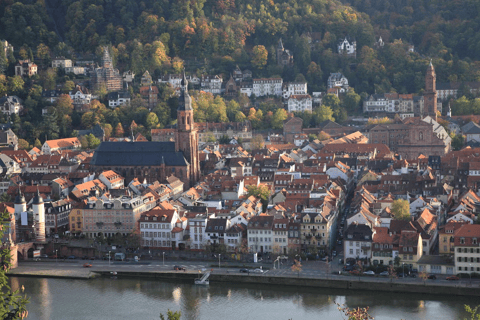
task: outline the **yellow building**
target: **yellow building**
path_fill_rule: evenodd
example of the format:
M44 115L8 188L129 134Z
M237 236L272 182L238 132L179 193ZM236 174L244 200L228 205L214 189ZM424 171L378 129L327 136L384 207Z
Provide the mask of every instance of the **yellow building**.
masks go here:
M454 255L454 244L453 240L455 231L464 225L469 223L466 221L459 221L451 220L445 225L439 228L439 255Z
M76 208L72 209L69 215L69 222L70 232L73 234L79 234L82 232L83 228L83 208L79 207L74 207Z

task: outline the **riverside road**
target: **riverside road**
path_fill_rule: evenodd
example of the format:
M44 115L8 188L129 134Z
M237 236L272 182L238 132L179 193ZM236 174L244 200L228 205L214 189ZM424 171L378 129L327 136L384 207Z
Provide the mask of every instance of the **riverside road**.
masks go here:
M142 272L146 273L165 272L183 272L196 274L207 271L211 271L215 274L228 274L247 275L247 273L240 273L240 268L244 267L251 268L248 275L260 277L264 276L277 277L306 278L336 280L352 280L369 282L400 283L422 284L432 286L479 287L480 279L445 280L446 275L437 275L437 280L424 280L417 277L395 278L365 275L338 274L339 267L322 261L307 261L302 263L300 272L292 271L289 264L280 265L279 268L273 269L270 263L268 270L264 264L264 273L255 273L253 268L259 268L260 264L235 262L229 263L222 262L219 269L218 264L212 261L166 261L158 260L134 262L122 262L98 260L91 261L87 260L45 260L41 261L20 262L19 267L13 270L13 274L22 275L55 276L58 272L59 276L82 274L88 274L88 272ZM175 271L174 266L185 267L186 271ZM83 263L90 263L93 267L85 268Z

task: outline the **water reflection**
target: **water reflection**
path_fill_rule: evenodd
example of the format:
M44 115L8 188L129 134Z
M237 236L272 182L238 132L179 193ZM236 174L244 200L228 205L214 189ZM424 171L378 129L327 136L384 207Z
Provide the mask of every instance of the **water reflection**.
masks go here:
M31 301L29 305L29 319L47 320L52 319L158 319L160 313L166 313L168 309L182 311L182 320L209 319L207 320L263 319L342 319L335 303L345 304L349 307L362 307L369 306L372 314L378 319L463 319L466 315L463 310L463 304L478 305L478 299L462 297L434 296L415 294L385 293L339 290L330 290L318 288L301 288L267 285L242 285L219 283L212 283L209 287L197 286L187 283L150 280L124 279L116 280L105 278L86 281L82 280L11 278L12 288L19 288L24 285Z

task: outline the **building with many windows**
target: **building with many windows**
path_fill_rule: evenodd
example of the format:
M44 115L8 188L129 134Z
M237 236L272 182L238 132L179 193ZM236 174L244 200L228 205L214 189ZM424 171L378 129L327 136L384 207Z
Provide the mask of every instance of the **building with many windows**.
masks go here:
M268 253L272 252L273 248L272 230L273 226L274 216L266 215L258 215L252 217L249 221L248 225L247 238L249 251L252 253Z
M282 96L282 90L283 78L262 78L260 79L253 79L253 93L256 97L269 96L278 96L278 97Z
M480 248L479 244L480 238L480 225L476 224L465 224L455 231L454 236L454 251L455 269L455 273L480 273Z
M104 199L103 197L99 199L93 197L89 199L83 211L83 224L84 228L83 232L87 237L94 238L101 234L105 236L110 237L120 234L125 236L133 232L138 228L138 222L142 213L154 208L156 201L153 194L149 193L144 196L133 197L129 196L124 196L112 199Z
M142 245L155 248L170 249L185 249L184 233L187 226L187 218L181 218L176 209L163 209L156 207L142 214L139 220L140 232L142 240Z
M370 227L364 224L353 223L348 226L345 232L344 237L344 258L346 259L350 258L361 259L370 259L372 253L371 249L372 245L372 231Z

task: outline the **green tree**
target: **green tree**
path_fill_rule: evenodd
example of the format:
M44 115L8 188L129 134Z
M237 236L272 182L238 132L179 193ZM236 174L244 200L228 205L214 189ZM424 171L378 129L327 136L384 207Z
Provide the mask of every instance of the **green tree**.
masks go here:
M38 138L36 138L34 143L34 147L35 147L39 149L43 148L42 147L42 144Z
M345 96L343 102L343 104L345 108L348 112L353 112L357 111L361 98L354 90L353 88L350 88L346 95Z
M272 122L271 124L272 128L276 129L280 129L283 128L283 121L287 119L288 115L285 109L281 108L276 110L273 116ZM260 109L257 113L261 111Z
M267 186L263 185L257 186L252 185L247 187L247 197L253 196L259 198L263 201L268 201L271 193L269 188Z
M167 313L167 318L162 314L160 314L160 319L163 320L180 320L181 316L181 312L180 311L176 311L174 312L170 310L168 310Z
M460 134L456 134L452 132L451 131L450 135L452 139L451 143L453 150L457 151L461 149L464 146L465 140L464 136Z
M470 319L464 318L464 320L480 320L480 315L479 311L480 305L478 305L474 308L473 308L468 305L464 305L465 311L470 315Z
M10 287L7 274L11 267L11 251L9 246L4 246L1 252L2 269L0 267L0 318L3 319L13 319L11 320L23 319L28 316L28 312L26 308L27 303L29 302L26 295L20 295L20 290L13 291ZM9 228L10 214L6 211L1 215L0 226L1 224L0 233L0 238L4 238L5 232L9 232ZM24 290L22 286L22 292Z
M23 139L18 139L18 149L23 150L27 150L31 147L30 146L28 142L29 141L27 141Z
M24 85L25 83L22 77L18 76L8 77L8 89L11 95L20 95L23 93L24 89Z
M157 116L154 112L151 112L147 115L145 123L147 128L149 129L156 128L159 124L159 120Z
M391 210L394 215L395 219L400 220L407 220L411 219L410 211L409 202L410 201L402 199L398 199L393 201Z
M240 111L238 111L235 115L234 121L237 122L242 122L246 120L246 117L244 113Z
M86 136L86 139L88 144L88 148L91 149L95 149L99 146L101 142L100 139L96 138L91 132L90 134Z
M321 105L314 110L313 115L314 120L317 124L327 120L334 121L335 121L335 118L333 117L333 113L332 109L328 106L324 105Z
M5 53L4 43L1 40L0 42L0 74L5 74L6 70L8 66L8 62L7 57Z
M268 56L268 52L264 45L258 45L253 48L252 53L252 58L251 62L253 66L259 69L261 69L266 65Z

